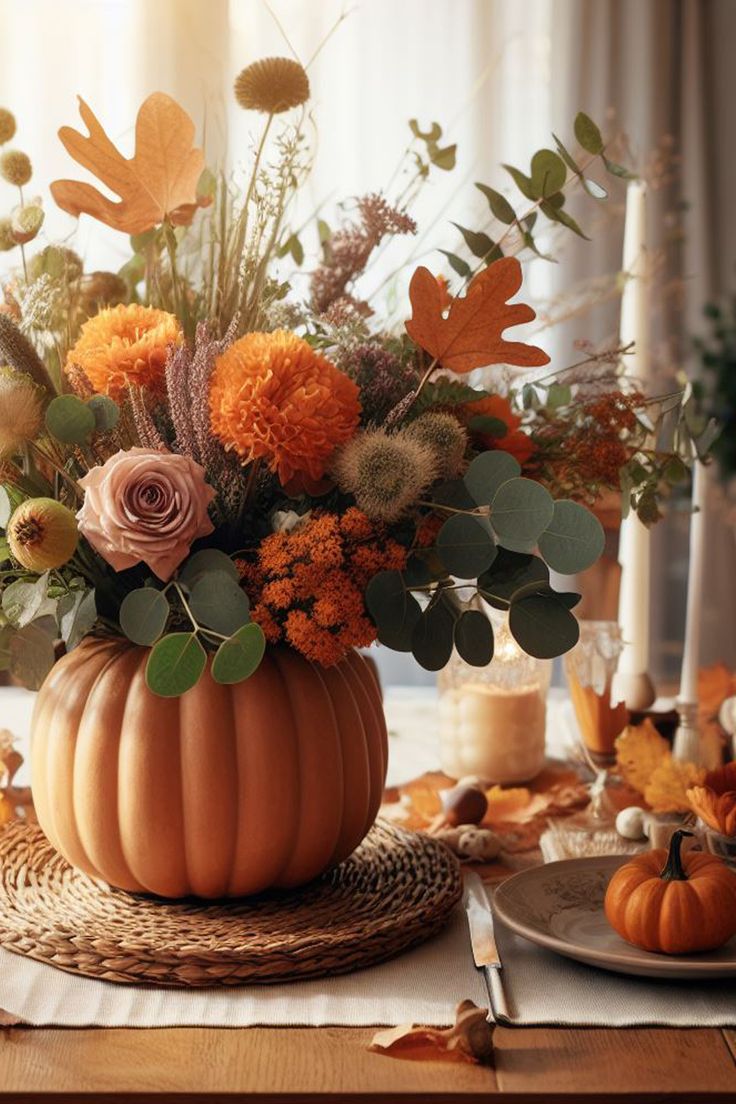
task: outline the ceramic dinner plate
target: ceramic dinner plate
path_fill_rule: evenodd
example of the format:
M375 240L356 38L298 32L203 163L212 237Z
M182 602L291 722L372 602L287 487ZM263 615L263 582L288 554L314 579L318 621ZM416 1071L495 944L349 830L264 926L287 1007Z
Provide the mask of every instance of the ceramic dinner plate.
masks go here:
M511 930L535 943L568 957L596 967L625 974L672 979L696 979L736 977L736 936L715 952L670 956L647 952L628 944L617 935L607 922L603 909L605 891L611 876L630 856L603 856L554 862L518 873L501 884L494 894L494 914Z

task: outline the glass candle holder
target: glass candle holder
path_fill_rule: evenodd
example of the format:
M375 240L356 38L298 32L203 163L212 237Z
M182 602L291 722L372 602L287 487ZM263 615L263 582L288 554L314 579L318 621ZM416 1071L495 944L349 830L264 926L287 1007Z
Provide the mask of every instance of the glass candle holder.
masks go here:
M440 759L442 770L455 780L472 774L490 783L509 784L529 781L541 771L545 760L546 702L551 672L551 663L528 656L518 648L504 620L497 624L494 619L495 649L493 661L485 668L471 667L455 653L438 678L440 730Z
M622 732L628 721L628 712L624 702L613 702L611 696L611 686L623 645L619 625L609 621L581 621L579 642L563 659L572 700L583 744L594 761L601 765L611 765L615 756L615 739Z

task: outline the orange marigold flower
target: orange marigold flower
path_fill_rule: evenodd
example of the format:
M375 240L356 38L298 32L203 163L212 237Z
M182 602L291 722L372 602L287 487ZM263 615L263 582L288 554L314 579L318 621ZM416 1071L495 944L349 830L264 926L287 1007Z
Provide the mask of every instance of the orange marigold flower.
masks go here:
M366 514L356 507L349 507L346 511L340 518L340 528L343 534L347 537L354 540L364 540L369 538L374 535L374 529L373 524Z
M103 310L83 324L78 340L67 356L65 372L71 380L81 371L97 393L108 395L114 399L119 399L129 385L143 387L159 399L165 392L165 365L170 347L180 345L183 339L178 320L172 315L164 311L135 304L121 304Z
M210 418L213 431L228 450L234 450L245 463L263 457L284 485L298 473L306 472L311 479L320 480L336 446L350 439L358 426L360 411L358 388L354 382L297 335L286 331L269 333L249 333L232 345L216 360L210 388Z
M246 579L253 606L253 619L261 625L269 642L284 640L311 660L327 666L340 661L351 648L370 645L376 637L376 629L367 614L364 598L365 587L372 576L382 570L404 568L407 550L388 536L384 527L375 525L357 509L351 509L341 516L329 513L314 514L298 529L271 535L261 543L255 568Z
M523 466L535 452L535 446L530 436L521 429L521 418L514 412L508 399L500 395L491 395L465 405L458 411L468 423L475 416L488 416L502 421L507 427L507 434L497 437L481 433L475 434L488 449L498 449L510 453Z

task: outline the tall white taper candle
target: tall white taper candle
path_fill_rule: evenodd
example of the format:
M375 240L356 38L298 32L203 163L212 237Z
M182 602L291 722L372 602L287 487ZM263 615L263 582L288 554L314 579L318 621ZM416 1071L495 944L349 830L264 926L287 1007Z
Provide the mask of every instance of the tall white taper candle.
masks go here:
M680 719L673 746L673 753L676 758L698 763L703 757L697 714L698 696L698 677L700 657L700 637L704 576L706 510L707 502L708 468L696 458L693 464L692 510L690 526L686 615L680 690L677 703Z
M649 531L632 511L622 523L620 532L619 559L622 571L619 601L619 620L624 644L613 686L613 698L623 700L631 710L647 709L652 703L655 696L649 673L650 567L651 552ZM623 270L626 274L626 283L622 294L620 328L620 342L623 347L634 341L633 351L625 357L626 374L638 381L645 381L650 374L649 353L649 299L646 266L646 185L643 181L633 181L628 185L627 194L623 257Z

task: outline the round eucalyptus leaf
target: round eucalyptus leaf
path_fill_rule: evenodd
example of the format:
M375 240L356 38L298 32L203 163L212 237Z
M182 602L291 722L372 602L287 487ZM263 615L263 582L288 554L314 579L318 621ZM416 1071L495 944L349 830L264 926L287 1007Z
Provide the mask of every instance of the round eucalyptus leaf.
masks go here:
M533 155L531 163L531 175L532 185L536 193L541 197L549 197L558 192L563 186L566 180L567 174L565 163L559 155L550 149L541 149Z
M406 588L421 587L428 585L432 579L432 573L426 560L414 554L410 556L403 570L402 575Z
M50 402L45 415L46 426L50 434L59 441L66 444L84 444L96 428L95 414L89 405L74 395L59 395Z
M178 697L196 685L206 666L206 653L195 633L179 632L162 637L152 648L146 666L146 683L152 692L163 697Z
M496 558L488 571L478 578L478 588L484 600L495 608L503 610L507 609L515 594L532 585L546 586L549 582L549 570L544 561L535 555L519 553L500 547Z
M142 587L130 592L122 601L119 614L120 626L127 637L135 644L149 646L154 644L164 631L170 614L169 602L160 591L152 587Z
M473 509L476 505L463 479L452 479L444 482L435 487L432 493L432 501L440 505L451 507L455 509Z
M463 478L464 484L474 503L478 505L491 505L500 486L509 480L519 476L522 468L513 456L501 450L491 450L480 454L470 464Z
M237 581L239 577L238 570L230 556L220 550L212 548L199 550L189 557L178 573L178 581L190 587L197 577L207 572L212 571L224 572Z
M422 614L422 609L415 596L408 592L406 599L406 604L401 624L396 628L387 629L382 626L378 626L377 637L380 643L395 651L407 653L412 651L413 632Z
M366 589L365 598L367 608L377 626L385 632L391 634L399 632L406 616L407 600L407 590L401 572L387 570L378 573L370 580Z
M223 641L215 655L212 665L212 677L216 682L227 685L240 682L250 677L259 666L264 655L266 643L263 631L257 623L251 623L241 627L228 639Z
M87 402L87 407L92 410L95 420L95 426L98 432L109 432L115 428L120 418L120 407L107 395L94 395Z
M578 622L565 603L552 591L528 594L512 602L509 613L509 629L520 647L529 655L542 659L554 658L568 651L577 643L579 636Z
M462 579L474 579L490 567L496 555L496 549L491 528L487 518L468 514L454 514L444 523L437 537L436 549L449 574Z
M217 569L207 571L197 577L191 586L188 602L193 615L198 623L226 636L230 636L249 622L250 612L250 605L247 595L229 572Z
M509 479L498 488L491 505L491 524L500 544L513 551L530 552L552 520L554 512L554 502L549 493L542 485L533 480L521 477Z
M426 670L437 671L444 667L449 660L453 649L455 619L447 605L440 598L422 612L414 628L412 636L412 652L418 663Z
M582 505L570 500L560 500L555 503L552 521L540 536L538 542L539 551L551 568L561 574L570 575L583 571L595 563L603 551L605 540L604 530L598 519Z
M458 653L465 662L473 666L480 667L487 666L493 657L494 647L494 638L492 625L488 617L479 610L471 609L463 612L458 619L454 627L454 643Z

